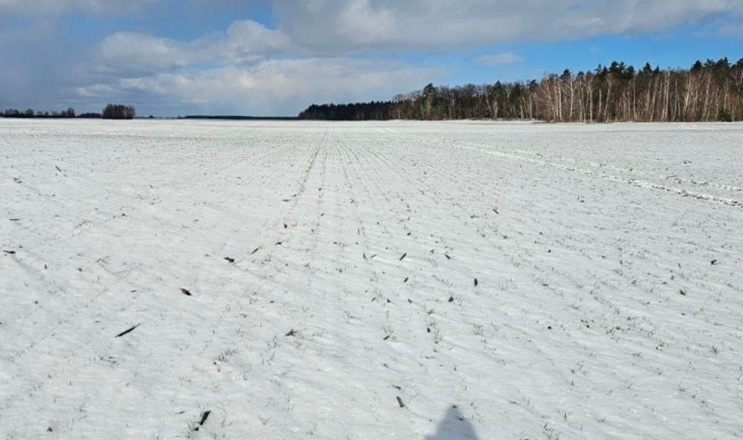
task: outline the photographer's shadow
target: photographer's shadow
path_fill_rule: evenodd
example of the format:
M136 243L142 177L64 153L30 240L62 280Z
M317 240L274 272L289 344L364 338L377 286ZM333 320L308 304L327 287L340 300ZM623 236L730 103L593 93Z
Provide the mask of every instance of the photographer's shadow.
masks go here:
M452 405L448 410L444 418L438 425L436 433L432 435L426 436L426 440L479 440L473 425L462 414L456 405Z

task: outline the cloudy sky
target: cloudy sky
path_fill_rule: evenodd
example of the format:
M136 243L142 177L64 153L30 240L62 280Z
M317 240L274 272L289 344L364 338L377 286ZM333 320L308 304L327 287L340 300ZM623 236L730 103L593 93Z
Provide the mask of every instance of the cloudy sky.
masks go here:
M395 94L421 88L426 84L492 83L498 80L535 80L550 72L588 70L617 59L639 67L646 62L663 67L688 67L697 59L728 57L733 63L743 56L743 0L229 0L0 0L0 110L8 107L53 110L72 106L80 111L99 111L106 102L135 104L140 115L174 116L198 113L268 115L294 115L311 103L390 99Z

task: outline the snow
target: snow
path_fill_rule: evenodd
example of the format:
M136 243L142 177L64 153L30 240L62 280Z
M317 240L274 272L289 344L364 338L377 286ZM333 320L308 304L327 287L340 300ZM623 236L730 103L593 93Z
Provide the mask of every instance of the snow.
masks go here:
M517 439L728 439L743 435L743 124L662 124L563 125L471 122L426 123L397 121L384 123L135 121L0 121L0 438L145 438Z

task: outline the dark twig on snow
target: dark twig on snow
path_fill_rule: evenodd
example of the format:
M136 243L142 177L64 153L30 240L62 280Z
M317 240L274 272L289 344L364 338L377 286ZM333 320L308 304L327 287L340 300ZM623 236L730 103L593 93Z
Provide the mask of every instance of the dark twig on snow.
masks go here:
M210 410L206 410L208 411L204 411L201 415L201 418L199 422L198 423L199 426L198 426L193 430L198 431L200 427L204 425L208 418L211 412Z
M191 296L192 296L192 294L188 289L182 288L181 287L181 291L184 295Z
M126 335L130 333L142 324L138 324L116 335L115 338L118 338Z
M407 253L404 253L399 259L401 262L407 255Z
M399 396L396 396L397 401L400 408L405 408L406 406L402 400Z

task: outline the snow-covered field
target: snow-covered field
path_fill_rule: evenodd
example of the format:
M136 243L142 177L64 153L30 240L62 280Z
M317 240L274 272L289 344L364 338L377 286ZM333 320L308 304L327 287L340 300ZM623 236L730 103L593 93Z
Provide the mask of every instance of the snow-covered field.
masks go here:
M184 438L283 439L725 439L743 437L743 125L563 125L484 123L351 123L140 121L0 121L0 439Z

